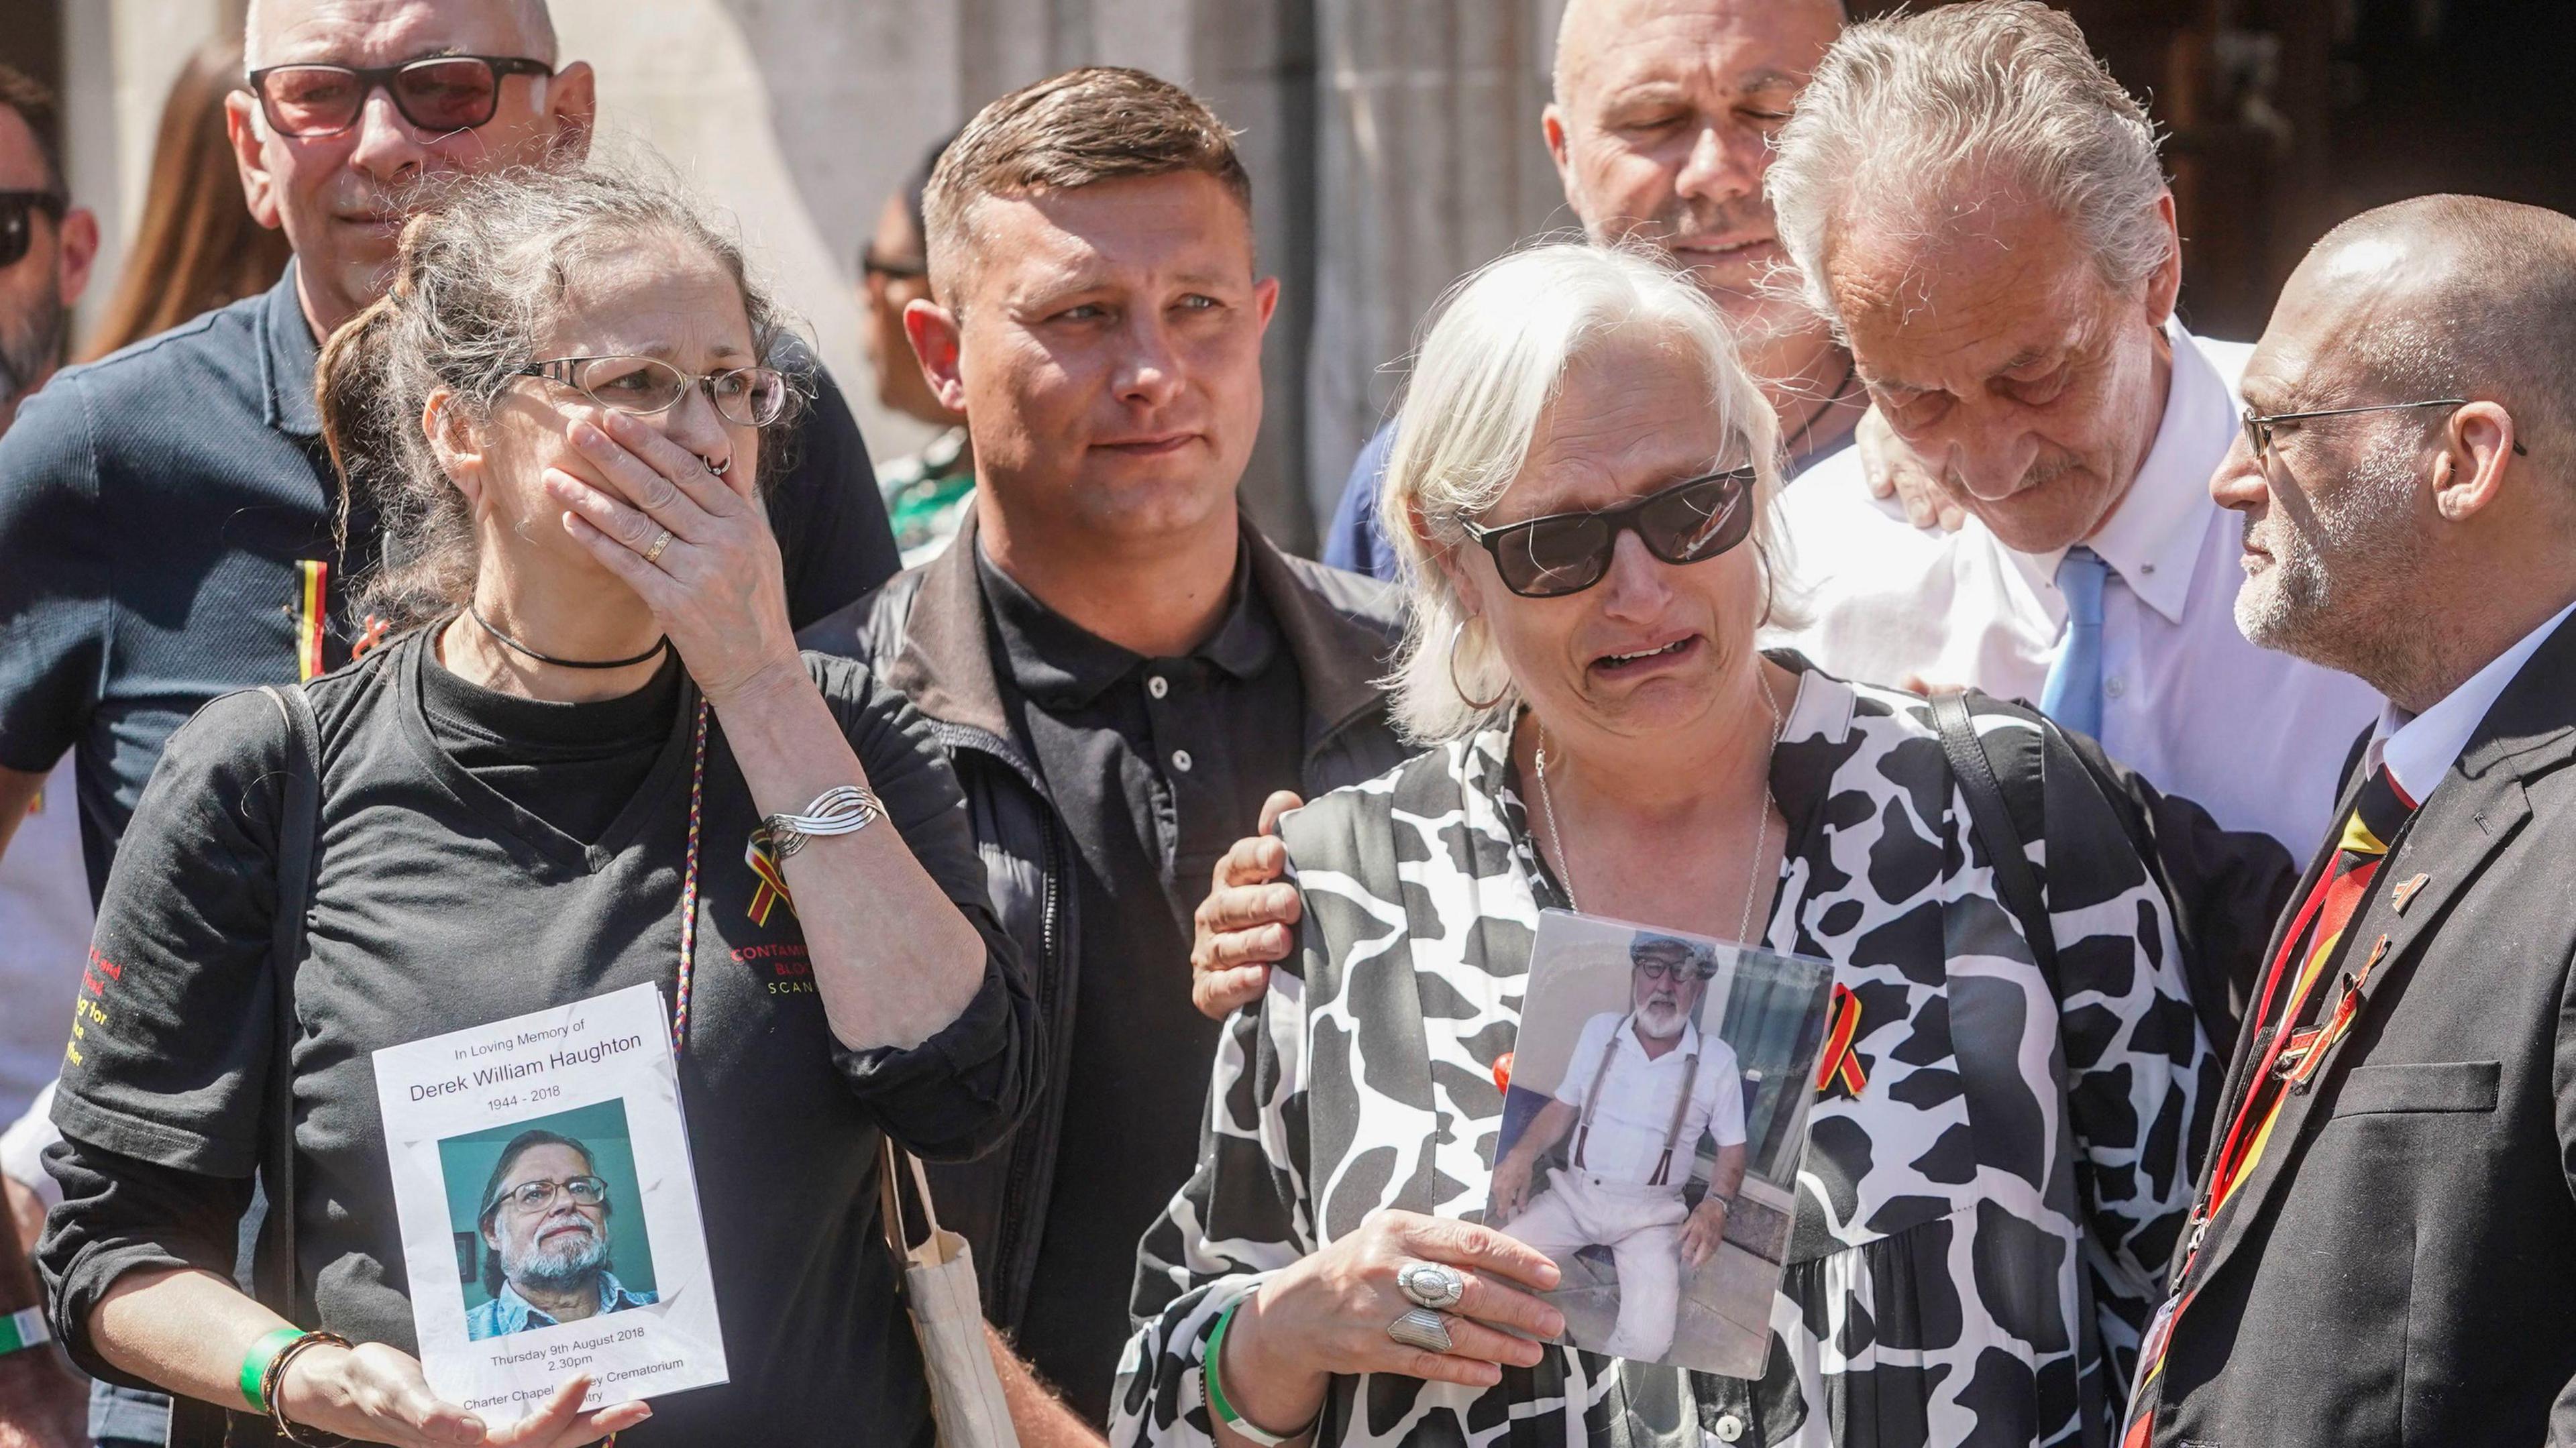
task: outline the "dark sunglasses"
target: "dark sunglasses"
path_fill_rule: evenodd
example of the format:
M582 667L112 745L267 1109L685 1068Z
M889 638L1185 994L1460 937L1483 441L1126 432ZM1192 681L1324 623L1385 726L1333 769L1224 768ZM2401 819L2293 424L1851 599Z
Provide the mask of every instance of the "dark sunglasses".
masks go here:
M1633 530L1651 555L1670 565L1702 562L1732 550L1749 536L1754 520L1755 469L1748 467L1689 479L1613 509L1549 515L1491 529L1462 521L1464 532L1492 555L1504 585L1520 597L1545 598L1574 594L1596 585L1608 572L1620 532Z
M59 226L67 207L67 200L60 192L32 190L0 190L0 269L12 266L25 257L33 246L33 214L41 210Z
M489 123L497 112L501 79L512 74L554 75L552 65L529 58L452 55L426 57L391 66L364 68L327 64L285 64L249 72L247 79L272 129L287 137L308 138L338 134L356 124L369 94L383 87L404 119L419 131L441 133L473 129Z

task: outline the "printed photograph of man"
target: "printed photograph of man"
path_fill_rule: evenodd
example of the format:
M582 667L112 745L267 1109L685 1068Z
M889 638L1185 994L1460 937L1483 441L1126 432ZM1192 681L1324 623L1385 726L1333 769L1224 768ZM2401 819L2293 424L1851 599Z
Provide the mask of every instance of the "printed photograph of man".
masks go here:
M519 1132L505 1147L484 1190L477 1222L483 1248L482 1280L492 1299L467 1312L469 1338L477 1341L591 1318L655 1302L655 1292L628 1290L611 1270L608 1224L611 1208L608 1183L598 1174L593 1153L579 1140L544 1129Z
M1601 1012L1589 1018L1554 1097L1498 1161L1491 1195L1491 1223L1563 1263L1594 1246L1608 1248L1616 1270L1618 1307L1615 1333L1605 1342L1583 1344L1609 1355L1645 1362L1663 1361L1673 1348L1685 1272L1698 1270L1716 1253L1746 1167L1745 1111L1738 1055L1723 1041L1698 1029L1698 1010L1719 962L1707 944L1643 932L1629 945L1631 1000L1628 1009ZM1694 1208L1684 1199L1705 1137L1717 1148L1705 1193ZM1539 1162L1562 1143L1565 1165L1548 1170L1546 1188L1533 1193Z

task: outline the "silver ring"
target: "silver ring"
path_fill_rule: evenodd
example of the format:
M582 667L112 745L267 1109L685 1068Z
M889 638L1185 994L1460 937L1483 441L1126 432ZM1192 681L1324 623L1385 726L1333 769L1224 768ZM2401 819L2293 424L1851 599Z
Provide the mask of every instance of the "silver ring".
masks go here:
M666 528L642 556L646 563L655 563L673 540L674 534Z
M704 463L708 470L715 477L722 478L729 472L733 460L728 457L720 463Z
M1445 1265L1424 1261L1408 1262L1399 1269L1395 1279L1400 1291L1417 1306L1435 1311L1443 1311L1457 1307L1462 1300L1466 1284L1462 1274Z
M1387 1328L1387 1335L1397 1343L1437 1354L1448 1354L1454 1349L1454 1344L1443 1314L1427 1308L1415 1307L1401 1315Z

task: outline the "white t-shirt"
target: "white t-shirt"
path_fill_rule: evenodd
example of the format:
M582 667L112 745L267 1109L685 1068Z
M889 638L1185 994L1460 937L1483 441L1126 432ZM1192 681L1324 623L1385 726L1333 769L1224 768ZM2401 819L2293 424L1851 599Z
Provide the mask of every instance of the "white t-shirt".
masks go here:
M0 861L0 1003L0 1125L19 1117L59 1071L93 925L93 913L80 842L71 756L67 754L42 785L35 810L22 821Z
M1692 1099L1672 1140L1673 1162L1663 1183L1677 1189L1687 1180L1702 1135L1712 1136L1721 1148L1745 1141L1741 1075L1737 1056L1727 1044L1686 1024L1677 1046L1650 1060L1634 1029L1620 1030L1627 1011L1604 1012L1587 1022L1555 1097L1581 1114L1597 1077L1601 1083L1587 1135L1579 1122L1565 1149L1570 1163L1581 1140L1583 1173L1611 1180L1650 1185L1662 1156L1687 1076ZM1601 1070L1604 1051L1613 1052L1606 1076ZM1699 1058L1695 1076L1688 1065L1694 1050Z

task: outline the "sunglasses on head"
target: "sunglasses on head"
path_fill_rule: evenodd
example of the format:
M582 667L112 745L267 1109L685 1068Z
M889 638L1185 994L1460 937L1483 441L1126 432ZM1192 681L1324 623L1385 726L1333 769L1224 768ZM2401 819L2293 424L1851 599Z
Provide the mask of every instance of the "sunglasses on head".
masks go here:
M0 269L12 266L25 257L33 246L33 215L41 210L59 225L67 207L67 200L60 192L35 190L0 190Z
M1493 528L1462 521L1464 532L1492 555L1504 585L1520 597L1557 598L1591 588L1607 574L1620 533L1634 531L1651 555L1670 565L1702 562L1730 551L1749 537L1754 520L1755 469L1747 467L1687 479L1624 505L1600 511L1554 514Z
M272 129L287 137L308 138L338 134L355 125L370 94L384 88L404 119L417 130L438 134L473 129L489 123L496 114L502 80L510 74L553 75L555 69L545 62L519 57L448 55L426 57L391 66L364 68L318 63L277 65L247 73L247 81Z

